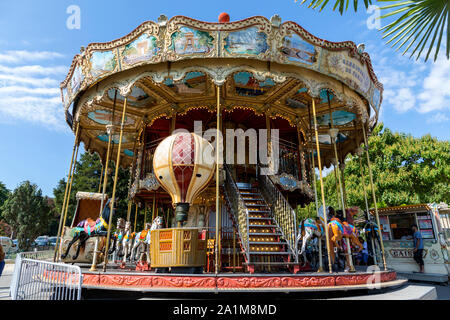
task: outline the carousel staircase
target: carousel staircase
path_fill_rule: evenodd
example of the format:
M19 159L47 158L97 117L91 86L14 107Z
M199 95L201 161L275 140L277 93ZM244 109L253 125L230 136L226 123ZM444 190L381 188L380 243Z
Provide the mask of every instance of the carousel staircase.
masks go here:
M240 240L241 248L244 254L247 270L251 273L256 271L265 272L285 271L287 269L295 272L297 264L294 260L293 254L284 238L283 233L275 218L268 204L257 186L246 183L237 183L232 181L234 194L230 196L230 191L225 190L225 197L227 200L227 206L234 225L235 230L240 234ZM240 210L234 210L229 198L237 199L240 203Z
M282 234L275 220L271 216L271 212L270 208L262 196L258 188L245 183L237 183L238 190L248 210L249 232L249 249L250 261L246 264L251 265L265 265L270 266L279 265L284 266L290 258L290 252L287 251L287 245L285 241L281 239Z

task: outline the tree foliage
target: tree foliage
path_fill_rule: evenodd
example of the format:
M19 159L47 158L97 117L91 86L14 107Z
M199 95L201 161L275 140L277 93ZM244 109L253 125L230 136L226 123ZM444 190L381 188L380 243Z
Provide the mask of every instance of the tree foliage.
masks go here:
M19 241L19 248L23 250L29 250L32 242L38 236L46 231L51 217L51 210L49 206L47 197L43 197L41 189L39 189L37 185L32 184L28 181L25 181L18 186L8 197L2 207L2 217L14 230L17 234L17 237Z
M380 123L374 130L369 140L369 155L372 167L374 183L378 207L384 207L435 202L450 202L450 141L439 141L428 134L420 138L415 138L408 134L400 133L394 133ZM348 156L344 172L347 206L358 206L365 211L365 204L359 158L355 156ZM332 172L325 177L325 196L327 205L339 207L335 176ZM372 195L370 187L368 168L365 153L362 160L369 207L373 207Z
M99 157L95 152L94 154L84 153L76 164L73 182L67 214L66 225L73 219L76 207L76 193L80 191L85 192L98 192L99 190L100 177L102 170L101 162ZM116 193L116 198L119 197L119 203L115 214L115 218L121 217L125 218L127 209L128 193L129 171L119 167L118 181ZM57 212L61 213L66 185L66 179L61 179L56 187L53 191L55 199L55 207ZM106 191L106 194L110 197L112 196L113 184L115 170L115 166L112 161L109 166L109 172Z
M449 35L450 31L450 2L446 0L378 0L378 2L388 2L393 4L381 7L382 10L391 10L379 18L385 18L396 16L396 19L381 29L384 34L383 38L390 37L389 43L395 41L392 45L394 48L396 45L398 50L405 46L404 54L411 50L410 58L416 54L418 59L426 47L428 48L425 60L426 62L434 48L435 49L434 60L436 61L443 39L446 44L446 58L450 59L450 39ZM310 2L309 7L315 9L320 7L320 11L324 9L330 1L328 0L302 0L301 3ZM335 0L333 11L338 9L341 15L348 10L350 0ZM369 0L352 0L353 6L356 13L359 3L363 2L366 9L375 1Z

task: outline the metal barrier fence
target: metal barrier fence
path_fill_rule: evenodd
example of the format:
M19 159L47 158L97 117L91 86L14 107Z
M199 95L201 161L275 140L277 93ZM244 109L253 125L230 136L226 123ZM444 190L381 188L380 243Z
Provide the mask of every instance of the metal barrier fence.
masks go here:
M20 253L16 258L14 274L11 283L11 296L12 300L81 300L81 294L82 275L80 267L42 260L52 255L44 252L30 252L26 253Z

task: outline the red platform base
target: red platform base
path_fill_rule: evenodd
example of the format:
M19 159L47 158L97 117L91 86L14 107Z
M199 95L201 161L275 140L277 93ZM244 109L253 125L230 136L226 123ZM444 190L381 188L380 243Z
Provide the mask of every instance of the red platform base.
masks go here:
M396 271L382 271L376 274L359 272L355 273L311 273L299 275L283 274L222 274L182 275L133 272L126 272L119 270L103 272L83 272L83 287L91 289L106 289L147 292L154 291L168 292L172 291L183 292L214 292L265 291L300 291L341 290L372 288L376 285L381 288L403 284L405 280L397 279Z

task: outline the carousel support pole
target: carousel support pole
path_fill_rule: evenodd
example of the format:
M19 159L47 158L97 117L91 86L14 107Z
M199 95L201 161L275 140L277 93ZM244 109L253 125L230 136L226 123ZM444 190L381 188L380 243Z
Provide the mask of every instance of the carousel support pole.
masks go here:
M74 161L72 169L67 197L66 202L66 206L65 206L63 222L61 228L61 235L63 235L64 228L66 224L67 215L68 213L68 209L70 201L71 192L73 183L74 174L76 167L77 160L79 149L79 145L80 143L79 140L76 148ZM60 240L60 246L59 251L61 248L62 242Z
M147 222L147 216L148 206L146 201L144 204L144 229L145 227L145 226Z
M319 217L319 212L317 188L316 181L315 164L314 149L312 145L311 150L311 159L312 169L311 171L312 175L312 179L314 191L315 199L316 216ZM324 272L323 265L322 249L321 242L321 238L319 238L319 267L317 271L319 273L320 273ZM313 141L313 137L311 125L311 121L312 121L310 112L310 108L308 108L309 121L310 125L310 129L311 133L310 138L311 142ZM325 222L324 228L327 228L327 224Z
M324 226L327 244L328 263L329 267L329 273L332 273L332 269L330 251L330 246L328 230L328 224L326 212L326 208L324 191L324 187L321 162L319 142L318 135L318 129L316 115L315 101L313 97L312 100L312 104L314 124L314 128L316 141L317 154L318 158L318 163L320 180L321 190L321 194L323 209L325 226Z
M362 122L362 126L364 141L366 154L369 173L369 177L370 185L372 192L373 199L375 211L378 227L379 236L381 245L382 255L384 270L387 271L387 267L385 255L384 246L381 230L378 211L374 186L373 180L373 176L372 172L370 159L368 149L369 151L368 139L366 135L365 126L364 122L363 124Z
M99 183L98 192L96 193L100 193L102 184L103 173L104 167L103 163L102 161L101 166L100 179Z
M346 218L346 208L344 198L344 194L342 184L341 177L338 166L339 166L339 160L336 143L338 136L339 129L334 129L330 99L329 92L327 89L327 99L329 108L330 120L330 136L334 151L335 157L335 175L337 175L339 185L339 189L335 190L340 193L341 203L341 207L343 214L344 218ZM349 239L346 236L345 241L347 249L347 261L349 268L349 272L356 272L355 268L354 268L351 250L350 243Z
M220 145L219 147L220 124L220 91L221 91L219 86L216 86L217 90L217 108L216 123L217 127L216 136L216 172L215 176L216 180L216 211L215 242L215 274L218 274L219 270L219 259L220 255L219 251L220 247L219 245L220 237L220 225L219 227L220 221L220 194L219 190L220 180L219 163L220 157L219 153Z
M130 221L131 215L131 211L132 203L130 199L128 202L127 213L127 217L126 221Z
M347 248L347 260L350 272L356 272L355 268L354 268L351 250L349 238L345 237L345 241ZM337 174L339 186L341 204L344 218L346 218L346 210L343 192L342 185L341 177L339 171L337 173ZM330 133L334 149L336 163L339 164L337 149L336 144L336 140L338 132L338 129L332 129L329 131L334 130L334 132Z
M122 144L123 134L127 104L127 98L125 98L124 103L120 132L118 148L117 153L117 157L115 169L115 176L113 186L113 191L111 200L110 205L111 205L110 209L110 213L108 225L107 239L105 253L103 270L105 273L107 267L108 259L108 255L110 235L111 231L112 219L114 212L115 207L114 207L116 191L117 185L118 175L120 164L120 157Z
M156 191L154 191L153 196L152 212L152 221L151 219L152 223L156 217L156 212L155 214L156 206Z
M363 191L366 209L367 218L368 218L370 213L369 210L366 187L365 181L365 177L363 169L362 160L363 149L359 147L356 151L359 159L360 169L361 178L361 182L363 187ZM375 245L373 237L371 237L371 242L373 253L374 264L378 266L377 259L375 249Z
M235 273L236 263L236 232L233 232L233 273Z
M62 229L63 213L65 209L66 202L69 185L70 179L71 181L72 172L74 165L74 161L75 151L77 147L78 143L79 125L79 123L77 123L76 131L73 149L71 160L69 168L68 177L66 184L65 192L63 200L63 203L60 216L60 220L58 230L57 241L55 246L54 255L53 261L55 262L57 256Z
M103 185L101 202L99 216L101 216L103 208L104 201L106 193L106 189L108 180L108 173L110 157L111 152L112 136L114 132L114 127L112 124L106 126L107 131L108 135L108 145L105 164L104 167L103 175L104 175L103 181ZM97 271L98 247L99 241L99 237L97 237L95 243L93 259L90 270L91 272ZM107 251L106 250L105 255L107 255Z
M136 208L135 209L135 215L134 224L134 228L133 232L135 233L136 232L136 228L138 213L138 207L139 207L138 203L135 203Z

